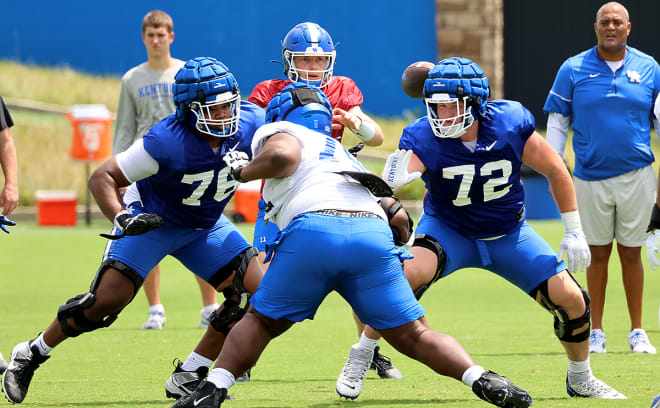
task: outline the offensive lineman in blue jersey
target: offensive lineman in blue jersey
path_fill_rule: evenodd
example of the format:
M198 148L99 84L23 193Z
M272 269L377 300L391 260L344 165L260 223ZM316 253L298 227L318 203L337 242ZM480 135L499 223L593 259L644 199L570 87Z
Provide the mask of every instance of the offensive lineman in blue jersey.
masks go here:
M254 297L250 311L230 332L216 366L191 394L179 400L172 408L218 408L226 398L227 391L235 382L235 377L253 365L271 340L286 331L296 322L313 318L322 301L332 291L336 291L347 300L361 320L382 329L384 337L401 352L425 364L438 373L463 381L481 398L495 405L514 408L531 406L532 400L528 393L506 378L478 366L452 336L432 331L424 318L424 310L417 301L403 274L401 260L411 257L404 249L397 248L384 211L374 195L391 196L392 192L378 177L367 173L359 162L331 136L332 109L327 97L317 88L293 82L272 98L266 109L266 123L255 135L252 147L255 158L251 163L243 152L230 152L225 157L234 179L243 181L266 178L263 197L270 204L265 219L273 219L282 229L276 240L272 261Z
M264 111L256 105L241 101L237 83L234 77L222 63L212 58L199 57L188 61L177 73L173 90L177 112L152 127L149 132L126 151L105 161L90 177L89 186L102 212L114 222L113 235L103 235L108 238L102 262L88 292L74 297L60 307L56 318L36 339L20 343L13 349L9 366L2 379L3 392L11 403L22 403L35 370L48 359L53 348L65 339L111 325L124 307L130 303L149 271L167 255L175 257L186 267L224 293L227 299L211 318L207 334L220 336L247 311L249 294L254 293L263 274L254 249L240 232L221 212L239 184L229 176L229 169L221 158L230 151L242 151L249 155L253 133L264 123ZM122 204L118 188L129 186Z
M602 326L608 278L608 266L615 238L630 321L629 343L630 352L656 354L656 349L651 343L642 325L644 277L641 248L646 243L649 264L653 270L660 264L653 254L659 247L660 208L655 205L657 180L652 165L655 159L651 149L651 118L657 132L660 128L658 121L660 114L660 66L653 57L626 45L631 26L628 11L619 2L607 2L597 10L594 28L598 41L597 45L566 60L560 68L544 105L544 111L548 112L547 140L559 155L563 155L570 125L574 131L572 141L575 157L574 182L586 238L592 254L592 263L587 270L587 288L592 301L592 329L590 337L590 353L605 353L607 339ZM646 230L647 222L653 214L653 222Z
M570 274L589 264L590 254L581 228L573 186L568 172L561 159L535 130L533 116L520 103L506 100L487 101L489 94L488 81L480 67L469 59L449 58L439 62L428 74L423 91L428 116L416 120L405 128L397 151L388 157L383 176L394 190L421 176L428 190L424 202L424 213L420 220L411 252L415 258L405 261L404 271L418 298L437 280L463 268L479 267L497 274L527 293L555 316L555 332L566 352L569 362L566 384L568 395L593 398L622 399L626 397L592 375L588 358L589 314L589 297ZM560 210L566 229L558 254L525 222L523 187L520 180L520 168L523 162L548 178L552 195ZM565 251L567 255L568 271L562 258Z

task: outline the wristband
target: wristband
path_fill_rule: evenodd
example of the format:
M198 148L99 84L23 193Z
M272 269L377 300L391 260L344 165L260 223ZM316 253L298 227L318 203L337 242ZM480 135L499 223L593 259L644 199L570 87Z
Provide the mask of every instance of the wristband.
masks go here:
M655 203L653 206L650 222L646 232L649 232L656 229L660 229L660 209Z
M355 130L351 129L358 138L364 142L367 142L372 139L375 135L375 123L369 120L365 120L360 117L361 121L361 125L359 130Z
M582 228L578 210L575 211L571 211L565 212L560 214L565 227L565 231L577 231L582 232Z

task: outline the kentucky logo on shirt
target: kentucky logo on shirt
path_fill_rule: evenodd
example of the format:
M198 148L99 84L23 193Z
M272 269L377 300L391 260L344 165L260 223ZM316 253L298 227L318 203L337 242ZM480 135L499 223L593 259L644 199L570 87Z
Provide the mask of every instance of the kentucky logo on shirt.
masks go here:
M637 71L632 70L627 70L626 73L629 79L629 82L634 83L639 83L641 82L641 78L640 75Z
M168 83L155 83L137 89L139 98L151 97L151 99L168 98L172 98L172 84Z

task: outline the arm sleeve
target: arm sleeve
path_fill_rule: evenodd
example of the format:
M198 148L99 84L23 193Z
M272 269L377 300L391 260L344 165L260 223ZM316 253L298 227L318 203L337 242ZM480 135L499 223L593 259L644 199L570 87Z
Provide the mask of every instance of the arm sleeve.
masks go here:
M159 163L148 153L144 147L143 139L138 139L135 143L126 150L116 155L116 159L120 169L128 181L133 182L146 178L157 173L159 169Z
M121 84L120 94L115 127L115 134L113 142L113 154L115 155L124 151L132 145L137 131L136 112L135 104L130 94L126 79L124 78Z
M564 152L567 139L570 122L570 117L559 114L560 113L550 112L548 116L546 140L557 154L562 158Z

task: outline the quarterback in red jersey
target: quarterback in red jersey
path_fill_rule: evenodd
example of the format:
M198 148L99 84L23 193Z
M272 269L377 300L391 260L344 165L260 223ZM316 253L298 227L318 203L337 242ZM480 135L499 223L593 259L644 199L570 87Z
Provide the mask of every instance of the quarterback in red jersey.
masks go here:
M285 87L293 82L302 82L319 87L326 95L333 109L333 117L331 137L341 141L345 127L352 131L366 146L377 146L383 144L384 136L380 126L361 110L360 106L363 102L362 93L353 80L344 76L332 76L336 55L335 46L329 33L316 23L302 23L297 25L288 32L282 43L282 58L285 74L288 79L273 79L260 82L253 90L248 101L265 108L273 97ZM373 353L371 368L382 378L403 378L399 370L394 367L388 358L379 353L378 341L367 338L362 333L365 325L354 315L362 348ZM259 211L255 226L253 245L260 251L260 259L265 259L267 243L273 241L278 236L279 228L273 222L265 223L264 218L267 205L262 198L259 203ZM267 268L268 262L263 266Z

